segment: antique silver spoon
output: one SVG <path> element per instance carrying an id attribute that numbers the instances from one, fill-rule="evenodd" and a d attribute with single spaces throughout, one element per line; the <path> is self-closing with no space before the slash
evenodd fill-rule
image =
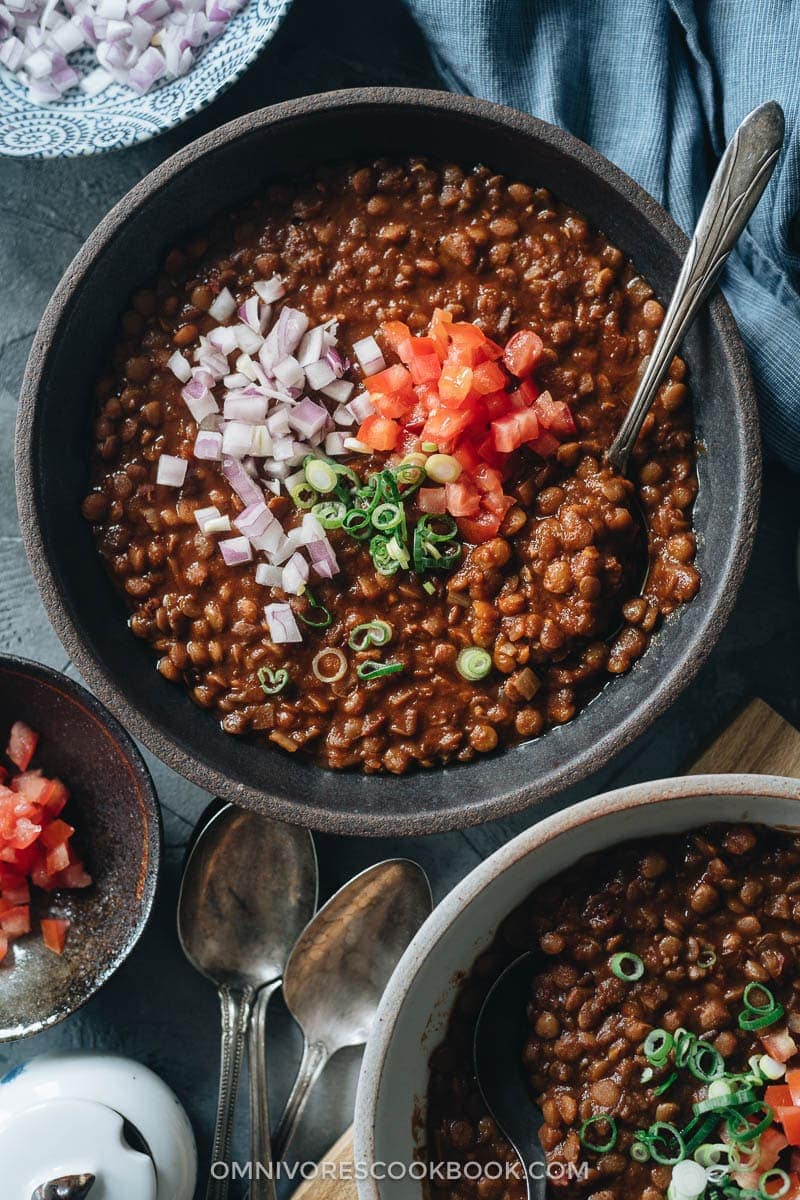
<path id="1" fill-rule="evenodd" d="M 341 1048 L 365 1044 L 383 992 L 395 967 L 416 932 L 431 911 L 432 899 L 427 877 L 420 867 L 408 860 L 390 860 L 368 868 L 343 887 L 321 909 L 301 935 L 286 965 L 283 984 L 284 1002 L 304 1033 L 304 1052 L 300 1069 L 273 1143 L 274 1158 L 281 1159 L 294 1134 L 313 1087 L 329 1058 Z"/>
<path id="2" fill-rule="evenodd" d="M 657 338 L 630 407 L 606 456 L 608 463 L 621 474 L 626 474 L 629 457 L 650 407 L 653 403 L 683 336 L 715 284 L 730 253 L 752 214 L 771 177 L 783 144 L 785 123 L 782 109 L 776 102 L 770 101 L 753 110 L 739 125 L 723 154 L 713 178 L 676 285 Z"/>
<path id="3" fill-rule="evenodd" d="M 188 960 L 219 988 L 222 1016 L 222 1050 L 219 1098 L 212 1161 L 230 1164 L 235 1099 L 246 1043 L 249 1051 L 253 1177 L 251 1185 L 252 1200 L 275 1200 L 271 1165 L 265 1043 L 265 1013 L 271 995 L 278 988 L 291 948 L 316 909 L 318 880 L 316 855 L 311 835 L 306 831 L 226 805 L 204 826 L 191 849 L 184 871 L 178 905 L 178 933 Z M 209 1177 L 205 1200 L 225 1200 L 230 1189 L 227 1171 L 224 1178 Z"/>

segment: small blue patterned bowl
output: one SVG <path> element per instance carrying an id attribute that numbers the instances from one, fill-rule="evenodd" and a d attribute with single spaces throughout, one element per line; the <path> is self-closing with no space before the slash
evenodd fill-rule
<path id="1" fill-rule="evenodd" d="M 250 0 L 246 7 L 236 14 L 221 35 L 202 50 L 195 65 L 186 76 L 158 85 L 144 96 L 115 82 L 94 98 L 74 88 L 63 99 L 47 106 L 35 105 L 27 99 L 25 86 L 4 68 L 0 66 L 0 156 L 40 158 L 69 157 L 88 155 L 131 146 L 171 129 L 201 111 L 243 74 L 274 34 L 292 0 Z M 70 58 L 82 75 L 97 64 L 91 52 L 83 51 Z"/>

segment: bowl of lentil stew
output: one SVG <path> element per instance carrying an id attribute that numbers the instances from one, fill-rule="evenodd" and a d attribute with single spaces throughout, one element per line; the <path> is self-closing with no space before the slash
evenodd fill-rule
<path id="1" fill-rule="evenodd" d="M 42 321 L 24 383 L 18 438 L 18 490 L 29 555 L 54 624 L 93 686 L 157 754 L 195 780 L 233 800 L 321 828 L 364 833 L 431 831 L 488 819 L 520 808 L 588 773 L 644 728 L 691 678 L 724 622 L 750 549 L 758 490 L 757 424 L 746 361 L 728 310 L 719 296 L 685 344 L 694 415 L 689 417 L 683 362 L 676 362 L 638 485 L 650 499 L 655 553 L 647 586 L 668 579 L 655 605 L 640 599 L 630 577 L 622 631 L 606 649 L 592 626 L 591 570 L 562 579 L 564 563 L 547 534 L 555 519 L 573 554 L 594 554 L 594 534 L 578 516 L 589 492 L 607 515 L 608 559 L 632 558 L 613 522 L 624 498 L 603 475 L 598 456 L 615 417 L 612 393 L 628 396 L 638 367 L 675 278 L 685 241 L 658 206 L 602 158 L 561 131 L 511 111 L 452 95 L 378 90 L 305 99 L 252 115 L 210 135 L 157 169 L 109 215 L 70 268 Z M 526 638 L 512 581 L 498 601 L 496 584 L 511 553 L 534 556 L 545 579 L 533 580 L 523 607 L 544 597 L 534 635 L 549 675 L 539 700 L 512 694 L 525 665 L 510 635 L 493 644 L 496 673 L 479 687 L 454 675 L 447 631 L 459 613 L 415 590 L 390 599 L 413 676 L 343 686 L 332 706 L 309 672 L 314 639 L 300 665 L 299 700 L 292 708 L 255 698 L 218 659 L 245 653 L 249 633 L 264 641 L 257 614 L 264 591 L 210 574 L 226 600 L 193 595 L 185 561 L 169 564 L 179 585 L 159 584 L 162 613 L 136 608 L 143 574 L 164 568 L 169 529 L 153 549 L 124 516 L 132 480 L 125 445 L 140 445 L 162 397 L 147 394 L 142 352 L 163 355 L 163 333 L 183 336 L 186 296 L 179 312 L 154 312 L 156 294 L 141 288 L 177 246 L 191 253 L 192 236 L 279 180 L 262 219 L 269 270 L 289 268 L 294 295 L 316 320 L 341 309 L 350 345 L 389 316 L 412 320 L 441 302 L 505 340 L 518 326 L 542 320 L 548 349 L 542 384 L 594 412 L 594 455 L 538 482 L 536 524 L 471 550 L 458 581 L 467 600 L 499 605 L 503 628 Z M 515 318 L 511 221 L 517 225 L 521 248 L 545 237 L 549 210 L 560 223 L 560 242 L 547 278 Z M 334 257 L 308 241 L 316 215 L 293 187 L 330 159 L 333 144 L 340 164 L 322 170 L 330 190 Z M 440 203 L 415 229 L 413 264 L 393 242 L 397 210 L 415 170 Z M 87 512 L 116 588 L 100 566 L 89 526 L 63 495 L 87 503 L 106 454 L 107 509 Z M 483 248 L 470 241 L 463 212 L 476 205 L 531 210 L 528 227 L 503 212 L 488 222 Z M 197 703 L 153 674 L 153 654 L 126 630 L 121 586 L 143 642 L 160 642 L 164 675 L 189 676 Z M 591 297 L 577 295 L 591 266 L 596 326 L 609 318 L 601 355 L 574 332 L 590 326 Z M 340 631 L 379 614 L 381 591 L 344 612 Z M 112 406 L 98 417 L 91 391 L 112 361 L 123 373 L 101 401 Z M 195 524 L 194 508 L 213 493 L 208 484 L 184 512 L 173 502 L 164 524 Z M 383 259 L 400 268 L 391 301 L 381 268 Z M 412 773 L 399 788 L 390 776 L 420 766 L 435 768 Z M 468 624 L 461 637 L 481 643 L 487 634 Z M 58 453 L 59 472 L 42 469 L 47 453 Z M 378 295 L 359 284 L 378 269 Z M 704 445 L 695 480 L 694 437 Z M 95 449 L 86 428 L 94 407 Z M 389 144 L 394 161 L 374 159 Z M 64 392 L 86 402 L 63 405 Z M 490 752 L 504 744 L 500 766 Z M 355 557 L 351 577 L 364 575 Z"/>
<path id="2" fill-rule="evenodd" d="M 719 1054 L 727 1072 L 753 1070 L 748 1059 L 765 1051 L 760 1037 L 779 1031 L 777 1025 L 759 1029 L 740 1024 L 747 985 L 756 981 L 777 1004 L 781 1034 L 795 1030 L 788 1067 L 797 1062 L 800 997 L 795 983 L 799 943 L 795 894 L 800 851 L 800 786 L 796 780 L 770 776 L 708 775 L 639 784 L 598 796 L 548 818 L 512 840 L 455 887 L 421 929 L 390 981 L 364 1058 L 356 1105 L 355 1152 L 358 1163 L 455 1164 L 449 1185 L 443 1173 L 428 1191 L 406 1179 L 368 1178 L 359 1184 L 360 1200 L 408 1200 L 415 1186 L 437 1200 L 483 1197 L 524 1200 L 520 1181 L 491 1178 L 517 1161 L 484 1107 L 472 1071 L 472 1038 L 482 999 L 503 970 L 523 952 L 533 951 L 529 1041 L 520 1048 L 520 1066 L 544 1115 L 540 1139 L 552 1172 L 546 1195 L 592 1200 L 664 1200 L 672 1169 L 655 1160 L 630 1157 L 631 1145 L 658 1120 L 681 1129 L 705 1097 L 708 1081 L 669 1060 L 652 1066 L 643 1048 L 648 1032 L 688 1030 L 692 1043 Z M 604 1114 L 614 1116 L 613 1144 L 599 1155 L 582 1144 L 586 1121 Z M 568 1175 L 569 1164 L 588 1167 L 584 1177 Z M 630 976 L 614 968 L 621 953 Z"/>

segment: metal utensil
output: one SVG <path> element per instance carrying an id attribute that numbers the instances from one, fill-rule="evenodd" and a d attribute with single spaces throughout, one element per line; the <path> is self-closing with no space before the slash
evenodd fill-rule
<path id="1" fill-rule="evenodd" d="M 251 1066 L 251 1119 L 254 1177 L 251 1186 L 252 1200 L 273 1200 L 275 1194 L 271 1171 L 264 1018 L 271 995 L 279 986 L 289 951 L 316 908 L 318 876 L 314 844 L 309 832 L 227 805 L 204 826 L 187 859 L 179 897 L 178 934 L 188 960 L 219 989 L 222 1018 L 222 1047 L 219 1097 L 212 1161 L 229 1163 L 236 1095 L 246 1042 Z M 209 1178 L 205 1200 L 226 1200 L 230 1186 L 227 1178 Z"/>
<path id="2" fill-rule="evenodd" d="M 630 455 L 643 423 L 683 336 L 717 280 L 727 258 L 745 227 L 770 179 L 783 143 L 785 123 L 782 109 L 776 102 L 770 101 L 753 110 L 737 128 L 721 159 L 713 178 L 672 297 L 651 354 L 628 412 L 607 454 L 607 461 L 621 474 L 625 473 Z"/>
<path id="3" fill-rule="evenodd" d="M 524 1176 L 529 1200 L 545 1200 L 546 1187 L 545 1157 L 537 1134 L 544 1118 L 533 1102 L 523 1068 L 522 1053 L 529 1031 L 526 1015 L 533 965 L 533 954 L 525 953 L 510 964 L 497 980 L 485 998 L 476 1023 L 473 1048 L 475 1073 L 484 1102 L 503 1135 L 516 1152 L 524 1169 Z"/>
<path id="4" fill-rule="evenodd" d="M 86 1174 L 67 1176 L 47 1182 L 36 1189 L 33 1194 L 32 1200 L 85 1200 L 89 1193 L 96 1179 L 95 1175 Z"/>
<path id="5" fill-rule="evenodd" d="M 432 900 L 428 879 L 420 867 L 408 860 L 390 860 L 368 868 L 343 887 L 322 908 L 301 935 L 286 965 L 283 983 L 284 1002 L 304 1034 L 304 1051 L 300 1069 L 273 1143 L 275 1159 L 282 1158 L 294 1134 L 313 1087 L 331 1056 L 344 1047 L 365 1044 L 386 983 L 418 928 L 431 912 Z"/>

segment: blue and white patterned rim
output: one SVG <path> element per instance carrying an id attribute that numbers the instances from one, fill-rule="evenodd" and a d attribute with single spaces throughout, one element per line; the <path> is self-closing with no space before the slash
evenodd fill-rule
<path id="1" fill-rule="evenodd" d="M 200 112 L 244 73 L 272 37 L 292 0 L 252 0 L 232 19 L 220 37 L 203 49 L 193 69 L 186 76 L 158 85 L 142 97 L 124 85 L 112 84 L 98 96 L 89 96 L 74 88 L 61 100 L 45 107 L 28 102 L 24 85 L 4 68 L 0 66 L 0 156 L 48 158 L 88 155 L 135 145 L 174 127 Z M 74 56 L 76 66 L 83 74 L 96 63 L 89 51 Z"/>

